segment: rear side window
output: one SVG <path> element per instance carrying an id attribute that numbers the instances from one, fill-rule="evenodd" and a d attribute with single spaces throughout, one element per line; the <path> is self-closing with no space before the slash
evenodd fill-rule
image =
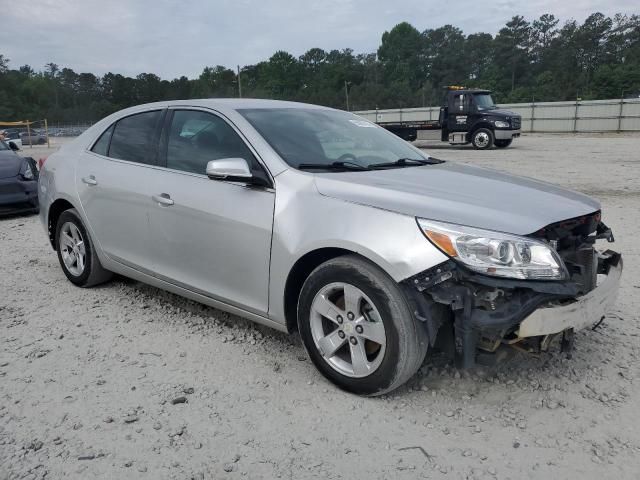
<path id="1" fill-rule="evenodd" d="M 108 152 L 108 157 L 146 164 L 155 164 L 156 159 L 157 145 L 156 134 L 157 126 L 161 116 L 161 111 L 153 111 L 133 115 L 122 119 L 116 123 L 112 136 Z"/>
<path id="2" fill-rule="evenodd" d="M 107 156 L 108 152 L 109 145 L 114 127 L 112 126 L 103 133 L 98 140 L 94 145 L 91 151 L 95 153 L 103 156 Z"/>

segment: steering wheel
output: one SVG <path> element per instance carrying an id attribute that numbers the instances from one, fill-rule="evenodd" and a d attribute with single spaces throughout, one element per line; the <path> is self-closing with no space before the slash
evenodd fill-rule
<path id="1" fill-rule="evenodd" d="M 342 162 L 347 161 L 354 161 L 357 159 L 356 156 L 350 153 L 345 153 L 338 158 L 338 161 Z"/>

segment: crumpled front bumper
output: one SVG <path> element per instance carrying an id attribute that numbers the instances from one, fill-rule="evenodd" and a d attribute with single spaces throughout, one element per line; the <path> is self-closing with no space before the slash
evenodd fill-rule
<path id="1" fill-rule="evenodd" d="M 554 281 L 520 280 L 485 276 L 468 270 L 451 260 L 404 281 L 408 297 L 413 304 L 416 318 L 424 322 L 432 344 L 437 343 L 442 333 L 450 330 L 442 327 L 449 318 L 453 323 L 453 338 L 446 340 L 454 345 L 454 356 L 460 368 L 468 368 L 474 365 L 479 352 L 494 354 L 502 346 L 529 343 L 544 351 L 553 337 L 564 332 L 570 337 L 573 331 L 596 324 L 607 314 L 616 300 L 623 264 L 620 254 L 610 250 L 595 253 L 597 280 L 596 287 L 586 293 L 581 293 L 583 286 L 574 280 Z M 450 308 L 450 316 L 442 312 L 442 306 Z"/>
<path id="2" fill-rule="evenodd" d="M 620 254 L 608 251 L 603 254 L 608 256 L 606 266 L 606 271 L 598 276 L 599 282 L 595 289 L 569 303 L 560 305 L 557 304 L 539 308 L 524 319 L 520 324 L 516 334 L 520 338 L 549 335 L 559 333 L 568 329 L 579 330 L 593 325 L 604 317 L 609 311 L 616 299 L 623 267 L 623 262 Z"/>

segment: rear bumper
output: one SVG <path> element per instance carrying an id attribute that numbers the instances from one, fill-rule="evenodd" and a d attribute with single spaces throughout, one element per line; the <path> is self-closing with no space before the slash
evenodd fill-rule
<path id="1" fill-rule="evenodd" d="M 519 137 L 521 133 L 521 130 L 500 130 L 496 129 L 494 132 L 495 139 L 500 140 L 506 140 L 514 138 Z"/>
<path id="2" fill-rule="evenodd" d="M 14 178 L 0 180 L 0 214 L 20 213 L 37 209 L 39 204 L 38 200 L 37 181 L 24 181 L 14 176 Z"/>
<path id="3" fill-rule="evenodd" d="M 532 313 L 521 322 L 516 333 L 519 338 L 557 334 L 569 329 L 577 330 L 589 327 L 602 319 L 609 311 L 616 299 L 623 267 L 622 259 L 619 254 L 611 252 L 605 252 L 609 260 L 606 264 L 606 271 L 602 274 L 598 275 L 599 281 L 595 289 L 567 304 L 542 307 Z"/>

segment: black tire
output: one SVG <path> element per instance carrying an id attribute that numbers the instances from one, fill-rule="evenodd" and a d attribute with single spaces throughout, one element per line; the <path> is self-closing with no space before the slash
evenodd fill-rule
<path id="1" fill-rule="evenodd" d="M 428 347 L 428 341 L 426 329 L 413 315 L 406 298 L 397 283 L 378 267 L 366 260 L 355 255 L 347 255 L 330 260 L 317 267 L 305 281 L 298 301 L 298 324 L 301 337 L 308 354 L 317 369 L 328 379 L 342 389 L 356 394 L 370 396 L 380 395 L 398 388 L 414 375 L 424 360 Z M 311 308 L 316 295 L 324 288 L 336 282 L 345 283 L 355 286 L 370 299 L 379 313 L 385 330 L 386 344 L 381 362 L 375 370 L 367 376 L 356 378 L 340 373 L 326 361 L 314 342 L 311 324 Z"/>
<path id="2" fill-rule="evenodd" d="M 472 144 L 475 149 L 484 150 L 488 150 L 493 146 L 494 142 L 494 136 L 493 132 L 489 129 L 485 128 L 480 128 L 473 133 L 471 140 Z"/>
<path id="3" fill-rule="evenodd" d="M 107 281 L 114 275 L 103 268 L 97 256 L 91 239 L 76 209 L 70 209 L 63 212 L 59 218 L 56 227 L 56 248 L 59 261 L 63 271 L 70 282 L 80 287 L 91 287 Z M 63 247 L 60 243 L 61 229 L 67 223 L 72 223 L 79 231 L 82 237 L 85 250 L 85 257 L 84 268 L 80 274 L 75 274 L 70 271 L 63 259 Z"/>
<path id="4" fill-rule="evenodd" d="M 500 140 L 496 139 L 494 143 L 497 148 L 505 148 L 510 146 L 512 142 L 512 139 Z"/>

